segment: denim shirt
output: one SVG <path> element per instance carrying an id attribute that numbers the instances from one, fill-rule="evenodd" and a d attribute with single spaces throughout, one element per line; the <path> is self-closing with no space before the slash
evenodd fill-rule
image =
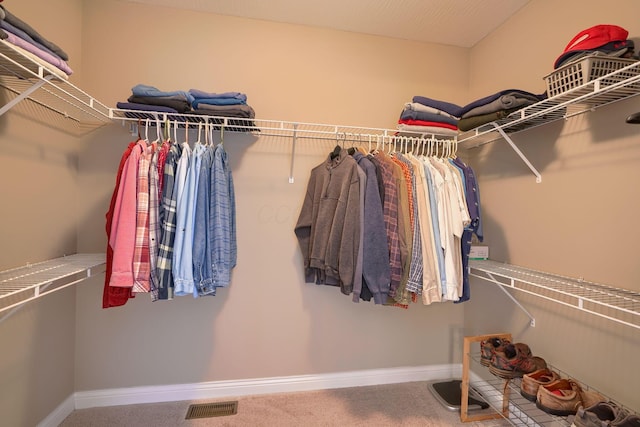
<path id="1" fill-rule="evenodd" d="M 237 255 L 234 187 L 227 154 L 222 145 L 218 144 L 215 148 L 211 178 L 210 222 L 209 223 L 213 282 L 215 287 L 225 287 L 229 285 L 231 269 L 235 268 Z"/>
<path id="2" fill-rule="evenodd" d="M 213 149 L 209 147 L 205 147 L 201 156 L 199 169 L 194 224 L 193 253 L 193 275 L 195 287 L 194 292 L 194 297 L 205 295 L 215 295 L 215 287 L 213 286 L 211 264 L 210 231 L 209 223 L 210 219 L 211 177 L 211 170 L 213 159 Z"/>

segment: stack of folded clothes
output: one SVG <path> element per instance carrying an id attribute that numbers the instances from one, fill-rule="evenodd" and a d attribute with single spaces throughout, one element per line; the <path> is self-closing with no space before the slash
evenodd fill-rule
<path id="1" fill-rule="evenodd" d="M 458 129 L 462 131 L 468 131 L 484 124 L 508 117 L 511 114 L 525 107 L 546 99 L 546 93 L 538 95 L 526 91 L 515 89 L 506 89 L 472 102 L 461 108 L 460 113 L 460 119 L 458 122 Z"/>
<path id="2" fill-rule="evenodd" d="M 604 24 L 594 26 L 584 30 L 579 33 L 568 43 L 563 52 L 554 63 L 554 70 L 562 66 L 572 62 L 578 61 L 587 56 L 602 56 L 618 58 L 632 58 L 634 55 L 634 41 L 627 39 L 629 32 L 625 29 L 616 25 L 608 25 Z"/>
<path id="3" fill-rule="evenodd" d="M 42 65 L 53 74 L 63 79 L 67 79 L 73 72 L 67 63 L 69 59 L 67 54 L 59 47 L 54 43 L 48 40 L 26 23 L 8 11 L 5 6 L 0 6 L 0 38 L 11 45 L 11 48 Z"/>
<path id="4" fill-rule="evenodd" d="M 193 120 L 186 115 L 221 117 L 220 119 L 205 120 L 217 124 L 222 124 L 225 118 L 234 118 L 226 122 L 235 126 L 228 130 L 241 131 L 255 130 L 254 118 L 255 112 L 252 107 L 247 104 L 247 95 L 239 92 L 209 93 L 194 88 L 187 91 L 162 91 L 152 86 L 138 84 L 132 88 L 132 94 L 126 102 L 117 102 L 117 108 L 125 110 L 134 110 L 125 113 L 127 117 L 154 118 L 151 112 L 171 113 L 183 115 L 178 120 L 200 122 L 202 120 L 193 116 Z"/>
<path id="5" fill-rule="evenodd" d="M 255 124 L 253 120 L 255 117 L 255 112 L 251 106 L 247 104 L 247 95 L 239 92 L 210 93 L 196 89 L 190 89 L 189 93 L 193 96 L 194 100 L 192 104 L 193 109 L 192 114 L 232 118 L 236 119 L 227 119 L 227 123 L 234 126 L 229 128 L 228 130 L 240 132 L 251 130 L 255 130 Z M 222 124 L 224 119 L 215 119 L 213 124 Z"/>
<path id="6" fill-rule="evenodd" d="M 398 121 L 398 125 L 399 135 L 424 134 L 451 135 L 456 135 L 458 128 L 458 119 L 460 116 L 461 107 L 451 103 L 421 96 L 414 96 L 411 102 L 405 104 Z"/>
<path id="7" fill-rule="evenodd" d="M 194 98 L 187 91 L 162 91 L 152 86 L 138 84 L 132 88 L 132 95 L 128 98 L 128 102 L 121 102 L 117 103 L 117 107 L 122 109 L 152 111 L 157 111 L 175 113 L 182 113 L 189 112 Z"/>
<path id="8" fill-rule="evenodd" d="M 227 117 L 248 118 L 252 119 L 255 118 L 255 113 L 252 107 L 247 104 L 247 95 L 239 92 L 209 93 L 196 89 L 190 89 L 189 92 L 195 100 L 192 101 L 193 113 L 198 114 Z"/>

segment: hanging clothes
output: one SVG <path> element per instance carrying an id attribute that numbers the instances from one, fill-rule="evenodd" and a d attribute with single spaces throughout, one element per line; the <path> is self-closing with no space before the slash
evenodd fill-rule
<path id="1" fill-rule="evenodd" d="M 350 295 L 353 290 L 353 281 L 359 243 L 360 187 L 356 161 L 344 150 L 340 150 L 335 157 L 330 154 L 325 162 L 315 167 L 311 172 L 304 201 L 294 231 L 304 258 L 305 282 L 337 286 L 345 295 Z"/>
<path id="2" fill-rule="evenodd" d="M 110 286 L 111 275 L 112 277 L 114 251 L 111 238 L 113 221 L 116 203 L 118 196 L 124 170 L 126 166 L 129 156 L 138 141 L 130 142 L 123 154 L 122 154 L 117 173 L 115 187 L 111 199 L 109 209 L 106 214 L 106 222 L 105 227 L 107 238 L 106 263 L 105 280 L 103 290 L 103 297 L 102 308 L 115 307 L 125 305 L 129 298 L 135 297 L 130 288 Z"/>
<path id="3" fill-rule="evenodd" d="M 366 197 L 361 197 L 359 218 L 345 219 L 341 216 L 354 213 L 336 210 L 335 202 L 331 210 L 323 211 L 323 198 L 328 184 L 337 185 L 332 167 L 346 165 L 344 151 L 337 146 L 327 160 L 313 169 L 309 181 L 306 195 L 295 230 L 305 262 L 305 281 L 320 284 L 335 284 L 327 279 L 327 262 L 322 257 L 328 249 L 317 241 L 327 242 L 327 235 L 336 223 L 341 224 L 346 221 L 360 227 L 360 240 L 352 239 L 360 246 L 356 252 L 356 268 L 344 270 L 338 274 L 354 274 L 352 296 L 354 302 L 373 299 L 376 304 L 407 308 L 411 302 L 421 301 L 424 305 L 444 301 L 462 302 L 468 300 L 468 256 L 471 233 L 480 228 L 480 215 L 477 185 L 472 170 L 458 159 L 449 158 L 450 150 L 444 150 L 442 157 L 416 155 L 409 153 L 375 151 L 366 155 L 356 150 L 350 150 L 358 168 L 354 174 L 353 167 L 349 162 L 349 190 L 357 188 Z M 337 262 L 338 270 L 344 264 L 353 265 L 351 257 Z M 371 271 L 377 271 L 381 280 L 373 281 Z M 313 244 L 317 245 L 315 256 L 310 253 Z M 349 287 L 341 287 L 342 293 L 347 293 Z M 373 269 L 383 264 L 385 269 Z M 360 181 L 356 187 L 353 178 Z M 343 166 L 342 178 L 347 167 Z M 347 193 L 341 193 L 342 201 Z"/>
<path id="4" fill-rule="evenodd" d="M 128 146 L 121 159 L 107 219 L 107 271 L 103 293 L 103 308 L 125 305 L 128 299 L 141 292 L 148 293 L 153 301 L 168 300 L 180 295 L 215 295 L 215 288 L 230 286 L 232 269 L 237 265 L 235 193 L 228 156 L 222 145 L 214 146 L 195 143 L 192 150 L 187 142 L 179 144 L 166 140 L 160 145 L 140 138 Z"/>

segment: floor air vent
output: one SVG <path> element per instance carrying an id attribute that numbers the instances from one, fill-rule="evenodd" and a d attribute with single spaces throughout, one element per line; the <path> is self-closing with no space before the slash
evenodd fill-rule
<path id="1" fill-rule="evenodd" d="M 224 416 L 233 415 L 237 413 L 237 409 L 238 401 L 229 401 L 227 402 L 208 403 L 200 404 L 194 404 L 190 405 L 185 419 L 204 418 Z"/>

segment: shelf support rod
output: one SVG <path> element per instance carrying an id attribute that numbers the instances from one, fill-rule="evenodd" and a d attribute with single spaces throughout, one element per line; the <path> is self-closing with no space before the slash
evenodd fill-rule
<path id="1" fill-rule="evenodd" d="M 495 122 L 490 123 L 500 134 L 509 144 L 516 153 L 524 162 L 534 174 L 536 177 L 536 183 L 541 183 L 542 179 L 541 174 L 537 170 L 526 157 L 522 152 L 514 143 L 508 134 Z"/>
<path id="2" fill-rule="evenodd" d="M 12 108 L 21 101 L 26 98 L 38 89 L 51 79 L 53 78 L 53 75 L 48 75 L 39 80 L 32 85 L 21 93 L 15 98 L 8 102 L 0 108 L 0 117 L 6 112 Z"/>
<path id="3" fill-rule="evenodd" d="M 297 128 L 298 124 L 294 122 L 293 126 L 292 147 L 290 165 L 290 172 L 288 181 L 290 184 L 294 183 L 293 171 L 294 167 L 294 162 L 295 152 L 297 137 Z"/>
<path id="4" fill-rule="evenodd" d="M 535 318 L 515 297 L 509 292 L 505 288 L 506 284 L 499 281 L 489 272 L 484 271 L 487 276 L 488 277 L 484 277 L 476 274 L 471 274 L 472 276 L 483 279 L 498 285 L 499 289 L 508 297 L 529 317 L 531 326 L 535 328 Z M 510 286 L 515 288 L 513 285 Z"/>

